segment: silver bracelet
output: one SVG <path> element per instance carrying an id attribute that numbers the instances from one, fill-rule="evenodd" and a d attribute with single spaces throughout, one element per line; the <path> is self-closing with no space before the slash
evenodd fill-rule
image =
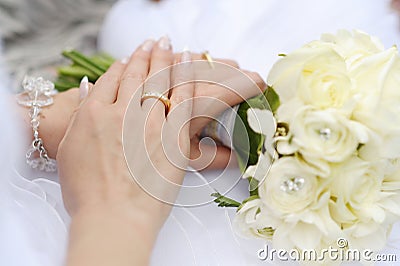
<path id="1" fill-rule="evenodd" d="M 33 168 L 48 172 L 55 172 L 57 168 L 56 160 L 50 158 L 39 135 L 40 113 L 42 108 L 53 104 L 53 95 L 57 93 L 52 82 L 45 80 L 41 77 L 36 78 L 27 76 L 23 80 L 22 84 L 24 91 L 17 95 L 17 102 L 21 105 L 30 108 L 29 114 L 30 118 L 30 122 L 33 132 L 33 140 L 31 145 L 26 154 L 26 162 Z M 35 156 L 36 152 L 39 156 Z"/>

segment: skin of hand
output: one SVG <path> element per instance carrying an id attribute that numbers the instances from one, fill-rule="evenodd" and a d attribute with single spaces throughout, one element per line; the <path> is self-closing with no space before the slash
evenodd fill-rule
<path id="1" fill-rule="evenodd" d="M 147 265 L 155 239 L 172 206 L 161 201 L 163 200 L 174 201 L 178 191 L 170 189 L 162 183 L 155 183 L 155 190 L 167 198 L 159 200 L 144 191 L 132 177 L 136 179 L 165 179 L 176 184 L 181 184 L 189 159 L 190 147 L 189 128 L 191 123 L 187 123 L 192 113 L 193 83 L 173 88 L 170 95 L 171 109 L 166 119 L 164 106 L 161 101 L 150 99 L 141 102 L 142 91 L 167 90 L 171 72 L 153 79 L 151 87 L 141 85 L 146 77 L 172 64 L 173 56 L 169 40 L 164 37 L 154 44 L 146 42 L 134 52 L 127 64 L 116 62 L 110 68 L 96 83 L 74 113 L 68 128 L 61 142 L 57 153 L 60 181 L 65 205 L 72 218 L 67 265 Z M 174 73 L 171 78 L 178 79 L 182 76 L 192 74 L 189 66 L 180 72 Z M 129 169 L 126 160 L 135 162 L 134 169 Z M 190 55 L 188 51 L 181 59 L 190 62 Z M 165 149 L 165 138 L 171 145 Z M 166 156 L 177 159 L 172 163 Z M 129 136 L 128 142 L 123 140 L 124 136 Z"/>
<path id="2" fill-rule="evenodd" d="M 400 0 L 392 0 L 391 3 L 391 7 L 399 13 L 400 13 Z"/>
<path id="3" fill-rule="evenodd" d="M 79 104 L 79 89 L 71 89 L 54 96 L 54 104 L 48 107 L 43 109 L 41 114 L 40 135 L 44 142 L 49 155 L 52 159 L 56 157 L 59 144 L 64 135 L 70 120 L 72 114 Z M 203 127 L 209 123 L 211 119 L 199 118 L 193 120 L 190 133 L 191 141 L 191 166 L 198 170 L 222 168 L 226 167 L 228 164 L 235 165 L 235 157 L 229 148 L 218 146 L 215 147 L 202 144 L 199 137 Z M 204 83 L 195 83 L 195 94 L 193 116 L 215 116 L 215 112 L 222 112 L 227 107 L 221 107 L 217 101 L 211 101 L 207 104 L 196 104 L 196 98 L 203 96 L 208 96 L 213 97 L 231 106 L 241 103 L 244 99 L 236 94 L 229 91 L 221 87 Z M 255 96 L 265 88 L 265 83 L 258 73 L 244 70 L 240 70 L 255 82 L 261 91 L 251 90 L 245 87 L 240 87 L 235 88 L 241 94 L 248 98 Z M 31 129 L 29 125 L 29 118 L 26 111 L 26 108 L 18 107 L 26 125 L 27 135 L 31 136 Z M 240 69 L 236 61 L 225 59 L 213 59 L 214 61 L 226 64 L 235 68 Z M 204 59 L 202 54 L 192 54 L 192 60 L 198 60 Z M 178 62 L 182 54 L 177 52 L 174 56 L 174 62 Z"/>

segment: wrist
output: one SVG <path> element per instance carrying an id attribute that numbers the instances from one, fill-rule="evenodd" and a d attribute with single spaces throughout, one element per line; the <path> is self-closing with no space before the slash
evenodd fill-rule
<path id="1" fill-rule="evenodd" d="M 68 91 L 56 94 L 53 98 L 54 98 L 54 103 L 50 106 L 42 110 L 42 113 L 40 129 L 40 133 L 45 145 L 49 155 L 52 158 L 56 158 L 58 147 L 60 143 L 64 136 L 70 122 L 71 117 L 74 111 L 79 105 L 79 93 L 78 89 L 70 89 Z"/>
<path id="2" fill-rule="evenodd" d="M 82 208 L 73 214 L 70 229 L 70 241 L 67 261 L 67 265 L 132 265 L 132 261 L 139 265 L 148 265 L 149 261 L 156 238 L 158 232 L 141 212 L 136 212 L 123 206 L 113 206 L 107 205 L 88 208 Z"/>
<path id="3" fill-rule="evenodd" d="M 84 221 L 113 220 L 117 220 L 132 229 L 140 228 L 140 232 L 142 232 L 151 239 L 156 237 L 158 233 L 159 228 L 157 220 L 154 216 L 152 218 L 147 211 L 140 209 L 132 204 L 129 204 L 129 202 L 123 203 L 111 202 L 109 203 L 104 203 L 100 204 L 83 206 L 81 207 L 71 214 L 72 221 Z"/>

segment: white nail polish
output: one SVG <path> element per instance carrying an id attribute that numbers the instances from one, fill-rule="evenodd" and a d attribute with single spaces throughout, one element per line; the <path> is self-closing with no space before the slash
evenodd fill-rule
<path id="1" fill-rule="evenodd" d="M 126 57 L 120 60 L 122 61 L 119 61 L 123 64 L 127 64 L 128 63 L 130 58 L 128 57 Z"/>
<path id="2" fill-rule="evenodd" d="M 153 48 L 155 41 L 150 39 L 151 40 L 146 40 L 142 45 L 142 50 L 147 51 L 145 52 L 150 52 Z"/>
<path id="3" fill-rule="evenodd" d="M 79 90 L 80 92 L 80 100 L 84 99 L 87 96 L 89 88 L 89 84 L 88 77 L 86 76 L 84 76 L 81 81 L 80 84 Z"/>
<path id="4" fill-rule="evenodd" d="M 171 47 L 171 43 L 169 38 L 166 34 L 165 36 L 161 37 L 158 43 L 159 48 L 163 49 L 164 50 L 169 50 Z"/>
<path id="5" fill-rule="evenodd" d="M 184 51 L 182 53 L 181 58 L 181 62 L 184 62 L 191 61 L 191 53 L 188 49 L 184 49 Z"/>

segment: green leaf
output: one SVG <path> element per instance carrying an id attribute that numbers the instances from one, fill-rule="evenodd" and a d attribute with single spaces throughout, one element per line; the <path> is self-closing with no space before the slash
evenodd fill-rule
<path id="1" fill-rule="evenodd" d="M 62 52 L 63 56 L 72 61 L 69 66 L 62 66 L 58 68 L 58 77 L 55 83 L 55 86 L 58 91 L 63 91 L 67 90 L 71 88 L 78 87 L 81 80 L 84 76 L 88 76 L 89 82 L 95 83 L 100 76 L 105 73 L 114 61 L 116 60 L 109 55 L 104 53 L 99 53 L 89 57 L 75 50 L 67 50 Z"/>
<path id="2" fill-rule="evenodd" d="M 257 195 L 253 195 L 244 200 L 240 206 L 238 207 L 237 211 L 238 211 L 248 202 L 259 198 L 259 196 Z"/>
<path id="3" fill-rule="evenodd" d="M 72 88 L 75 88 L 79 87 L 79 83 L 77 83 L 69 82 L 58 79 L 54 84 L 56 89 L 60 92 L 68 90 Z"/>
<path id="4" fill-rule="evenodd" d="M 217 198 L 213 201 L 219 204 L 217 205 L 220 207 L 236 207 L 236 208 L 240 206 L 241 204 L 238 202 L 230 198 L 224 196 L 217 192 L 215 193 L 213 193 L 210 195 Z"/>
<path id="5" fill-rule="evenodd" d="M 258 196 L 258 189 L 259 181 L 253 177 L 252 176 L 249 180 L 249 191 L 251 196 Z"/>
<path id="6" fill-rule="evenodd" d="M 266 227 L 262 229 L 257 229 L 258 233 L 259 233 L 268 237 L 272 237 L 275 231 L 275 229 L 271 227 Z"/>
<path id="7" fill-rule="evenodd" d="M 266 109 L 275 112 L 280 104 L 279 96 L 278 95 L 271 86 L 267 86 L 264 93 L 249 99 L 245 102 L 241 103 L 237 112 L 233 134 L 233 144 L 238 161 L 239 167 L 242 173 L 245 171 L 248 166 L 256 164 L 258 160 L 259 153 L 261 152 L 265 138 L 264 136 L 253 131 L 248 123 L 247 116 L 247 111 L 249 108 Z"/>
<path id="8" fill-rule="evenodd" d="M 107 70 L 108 69 L 95 63 L 88 57 L 75 50 L 67 50 L 62 52 L 63 56 L 70 59 L 71 60 L 76 64 L 87 69 L 91 71 L 97 75 L 100 76 L 106 72 Z"/>
<path id="9" fill-rule="evenodd" d="M 278 108 L 280 104 L 280 101 L 279 96 L 272 87 L 268 85 L 266 90 L 264 91 L 264 95 L 268 102 L 270 107 L 270 109 L 274 114 Z"/>
<path id="10" fill-rule="evenodd" d="M 76 65 L 74 66 L 69 66 L 59 67 L 58 70 L 59 75 L 61 75 L 73 77 L 77 79 L 77 80 L 81 80 L 84 76 L 87 76 L 91 81 L 96 80 L 100 77 L 94 73 L 86 68 Z"/>
<path id="11" fill-rule="evenodd" d="M 239 167 L 242 173 L 243 173 L 248 166 L 253 165 L 257 163 L 259 154 L 262 148 L 264 140 L 264 136 L 258 133 L 254 132 L 251 128 L 248 123 L 247 116 L 247 110 L 250 108 L 267 109 L 271 110 L 269 104 L 264 94 L 261 94 L 252 98 L 251 98 L 240 104 L 235 122 L 233 134 L 233 145 L 237 156 Z"/>
<path id="12" fill-rule="evenodd" d="M 99 53 L 101 54 L 96 54 L 89 58 L 93 61 L 92 62 L 99 66 L 104 67 L 102 68 L 108 69 L 115 61 L 115 59 L 110 56 L 109 55 L 104 53 Z"/>

